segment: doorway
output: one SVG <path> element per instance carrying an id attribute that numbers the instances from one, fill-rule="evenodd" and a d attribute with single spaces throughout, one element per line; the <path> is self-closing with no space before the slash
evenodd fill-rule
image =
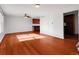
<path id="1" fill-rule="evenodd" d="M 77 36 L 78 32 L 78 11 L 74 11 L 70 12 L 64 13 L 64 38 L 66 38 L 70 39 L 71 38 L 78 39 L 78 34 Z"/>
<path id="2" fill-rule="evenodd" d="M 75 18 L 74 20 L 75 15 L 73 14 L 69 14 L 71 15 L 65 15 L 64 18 L 64 34 L 67 35 L 74 35 L 75 33 L 75 28 L 74 30 L 75 26 L 75 23 L 74 25 Z"/>
<path id="3" fill-rule="evenodd" d="M 36 18 L 33 18 L 32 21 L 33 32 L 38 33 L 40 33 L 40 19 Z"/>

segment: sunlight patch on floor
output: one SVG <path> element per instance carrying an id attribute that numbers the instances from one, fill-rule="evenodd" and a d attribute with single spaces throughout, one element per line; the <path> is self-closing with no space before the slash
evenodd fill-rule
<path id="1" fill-rule="evenodd" d="M 33 34 L 24 34 L 16 35 L 16 36 L 20 42 L 21 41 L 31 40 L 38 39 L 45 38 L 45 36 L 37 34 L 31 33 Z"/>

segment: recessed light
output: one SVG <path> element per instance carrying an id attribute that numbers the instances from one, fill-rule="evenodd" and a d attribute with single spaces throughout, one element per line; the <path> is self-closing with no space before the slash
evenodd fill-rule
<path id="1" fill-rule="evenodd" d="M 35 4 L 35 7 L 38 8 L 40 7 L 40 4 Z"/>

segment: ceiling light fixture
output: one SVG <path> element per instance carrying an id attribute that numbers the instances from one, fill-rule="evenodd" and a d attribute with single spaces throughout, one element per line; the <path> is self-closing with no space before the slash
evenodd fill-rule
<path id="1" fill-rule="evenodd" d="M 25 13 L 24 16 L 24 18 L 33 18 Z"/>
<path id="2" fill-rule="evenodd" d="M 35 4 L 35 7 L 38 8 L 40 7 L 40 4 Z"/>

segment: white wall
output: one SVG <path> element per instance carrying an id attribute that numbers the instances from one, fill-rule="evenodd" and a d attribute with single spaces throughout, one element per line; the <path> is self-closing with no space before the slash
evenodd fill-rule
<path id="1" fill-rule="evenodd" d="M 5 34 L 4 31 L 4 17 L 2 13 L 2 10 L 0 8 L 0 42 L 1 42 Z"/>
<path id="2" fill-rule="evenodd" d="M 70 12 L 75 10 L 79 10 L 79 6 L 73 5 L 61 5 L 53 7 L 48 11 L 48 15 L 42 18 L 41 19 L 40 24 L 41 22 L 40 26 L 40 30 L 41 32 L 40 33 L 46 34 L 60 38 L 62 38 L 63 40 L 64 36 L 64 27 L 63 22 L 64 24 L 63 19 L 63 14 L 67 12 Z M 53 25 L 52 23 L 53 21 Z"/>
<path id="3" fill-rule="evenodd" d="M 25 19 L 24 17 L 10 16 L 5 16 L 5 32 L 8 33 L 21 32 L 33 31 L 32 30 L 32 22 L 31 21 L 33 20 L 29 19 Z"/>
<path id="4" fill-rule="evenodd" d="M 46 34 L 57 37 L 62 38 L 63 38 L 63 22 L 62 18 L 63 20 L 63 15 L 61 14 L 55 14 L 51 16 L 47 16 L 43 18 L 41 18 L 40 23 L 40 33 Z M 52 16 L 53 16 L 53 17 L 52 18 Z"/>
<path id="5" fill-rule="evenodd" d="M 78 11 L 78 41 L 79 39 L 79 9 Z"/>

